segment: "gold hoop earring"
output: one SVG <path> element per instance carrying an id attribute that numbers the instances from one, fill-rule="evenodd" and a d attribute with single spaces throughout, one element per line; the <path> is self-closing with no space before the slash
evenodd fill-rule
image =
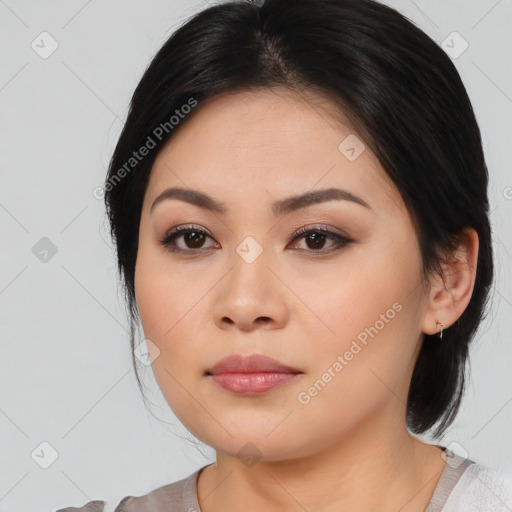
<path id="1" fill-rule="evenodd" d="M 439 325 L 441 325 L 441 330 L 439 334 L 439 339 L 442 339 L 443 332 L 443 328 L 444 328 L 443 324 L 436 319 L 436 326 Z"/>

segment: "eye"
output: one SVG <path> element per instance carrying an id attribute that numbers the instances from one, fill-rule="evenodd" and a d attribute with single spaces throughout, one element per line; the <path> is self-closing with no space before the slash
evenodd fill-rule
<path id="1" fill-rule="evenodd" d="M 179 226 L 171 230 L 163 239 L 159 241 L 166 249 L 172 252 L 195 252 L 199 249 L 202 249 L 206 238 L 211 238 L 205 231 L 193 225 L 187 225 L 183 226 Z M 185 244 L 185 247 L 176 247 L 176 240 L 181 238 Z"/>
<path id="2" fill-rule="evenodd" d="M 176 227 L 166 234 L 166 236 L 158 242 L 170 252 L 187 253 L 191 254 L 201 252 L 206 249 L 211 249 L 219 246 L 218 244 L 205 248 L 205 243 L 208 238 L 213 239 L 205 230 L 193 225 L 186 225 Z M 338 233 L 329 230 L 325 228 L 309 228 L 305 227 L 296 231 L 292 236 L 291 243 L 304 238 L 307 247 L 312 250 L 305 249 L 305 252 L 324 254 L 334 252 L 354 241 Z M 327 239 L 332 241 L 331 247 L 335 247 L 328 250 L 323 250 Z M 183 242 L 181 245 L 176 242 L 179 240 Z"/>
<path id="3" fill-rule="evenodd" d="M 312 253 L 316 252 L 322 254 L 334 252 L 353 242 L 354 241 L 340 234 L 321 227 L 303 227 L 296 231 L 293 236 L 292 241 L 303 239 L 307 247 L 314 250 L 305 251 Z M 325 242 L 330 239 L 333 243 L 330 250 L 323 250 Z"/>

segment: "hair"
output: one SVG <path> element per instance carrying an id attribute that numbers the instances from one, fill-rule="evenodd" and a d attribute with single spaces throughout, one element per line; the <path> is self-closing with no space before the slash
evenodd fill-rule
<path id="1" fill-rule="evenodd" d="M 200 105 L 178 122 L 181 128 L 208 98 L 239 91 L 282 87 L 296 93 L 317 92 L 330 100 L 332 118 L 347 119 L 376 157 L 397 188 L 412 219 L 418 237 L 424 282 L 435 273 L 442 276 L 442 264 L 453 254 L 465 228 L 476 230 L 479 238 L 478 259 L 473 293 L 465 310 L 453 325 L 444 329 L 443 338 L 425 333 L 409 387 L 406 416 L 408 430 L 420 435 L 437 426 L 433 437 L 440 437 L 456 417 L 465 389 L 465 370 L 470 344 L 485 313 L 494 270 L 487 190 L 488 172 L 484 158 L 480 131 L 467 93 L 453 62 L 438 45 L 408 19 L 390 7 L 371 0 L 236 0 L 208 7 L 190 18 L 169 37 L 149 64 L 133 94 L 127 118 L 109 164 L 104 197 L 129 316 L 132 359 L 139 387 L 144 398 L 135 356 L 135 327 L 140 320 L 135 298 L 134 278 L 141 210 L 150 172 L 157 154 L 177 130 L 168 120 L 192 99 Z M 149 154 L 133 165 L 132 154 L 151 140 L 153 147 Z M 121 173 L 129 161 L 134 169 Z"/>

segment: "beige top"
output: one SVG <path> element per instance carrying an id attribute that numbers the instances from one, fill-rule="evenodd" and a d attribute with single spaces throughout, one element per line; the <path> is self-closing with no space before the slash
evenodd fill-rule
<path id="1" fill-rule="evenodd" d="M 198 501 L 196 484 L 199 473 L 208 465 L 197 470 L 184 479 L 158 488 L 142 496 L 126 496 L 118 504 L 114 512 L 201 512 Z M 442 447 L 446 454 L 446 464 L 425 512 L 441 512 L 454 487 L 459 482 L 469 466 L 476 464 L 473 460 L 461 457 Z M 89 502 L 80 508 L 72 507 L 61 509 L 55 512 L 107 512 L 104 508 L 106 502 L 98 500 Z"/>

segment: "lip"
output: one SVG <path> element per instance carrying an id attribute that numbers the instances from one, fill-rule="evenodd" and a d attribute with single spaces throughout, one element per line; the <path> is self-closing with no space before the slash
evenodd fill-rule
<path id="1" fill-rule="evenodd" d="M 279 361 L 270 357 L 257 354 L 246 356 L 234 354 L 220 360 L 210 369 L 206 373 L 216 384 L 229 391 L 237 394 L 250 396 L 264 393 L 295 379 L 299 375 L 303 373 L 298 369 L 285 365 Z"/>
<path id="2" fill-rule="evenodd" d="M 254 354 L 246 356 L 239 354 L 233 354 L 221 359 L 206 372 L 215 375 L 221 373 L 263 373 L 267 372 L 280 373 L 290 373 L 294 374 L 303 373 L 298 369 L 288 366 L 273 358 L 258 354 Z"/>

